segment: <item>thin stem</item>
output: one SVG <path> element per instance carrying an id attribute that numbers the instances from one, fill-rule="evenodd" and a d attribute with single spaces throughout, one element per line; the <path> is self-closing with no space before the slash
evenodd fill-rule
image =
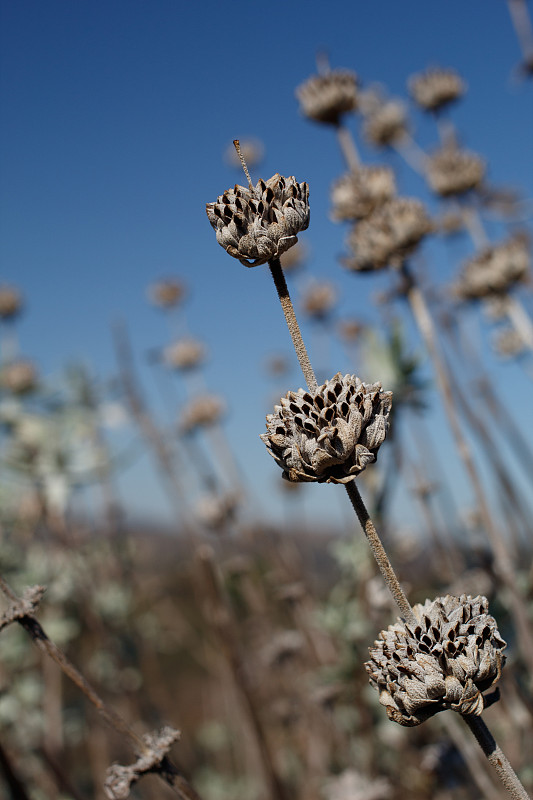
<path id="1" fill-rule="evenodd" d="M 401 586 L 387 555 L 377 531 L 368 513 L 355 482 L 351 481 L 345 485 L 346 490 L 369 544 L 382 575 L 400 611 L 401 615 L 407 623 L 414 625 L 418 623 L 411 606 Z"/>
<path id="2" fill-rule="evenodd" d="M 533 28 L 525 0 L 508 0 L 508 6 L 514 28 L 518 38 L 524 59 L 527 65 L 533 58 Z"/>
<path id="3" fill-rule="evenodd" d="M 506 313 L 514 328 L 526 346 L 533 351 L 533 325 L 532 321 L 521 302 L 511 295 L 508 295 L 506 305 Z"/>
<path id="4" fill-rule="evenodd" d="M 301 334 L 280 262 L 278 258 L 269 261 L 269 266 L 292 340 L 296 354 L 307 384 L 309 390 L 313 392 L 318 389 L 318 384 Z"/>
<path id="5" fill-rule="evenodd" d="M 358 151 L 353 137 L 350 131 L 340 120 L 336 126 L 336 130 L 339 143 L 343 156 L 349 169 L 354 171 L 360 168 L 361 163 Z"/>
<path id="6" fill-rule="evenodd" d="M 464 720 L 476 738 L 489 762 L 495 769 L 500 780 L 511 796 L 517 800 L 529 800 L 529 796 L 500 747 L 496 743 L 493 737 L 485 723 L 480 716 L 470 715 L 463 715 Z"/>
<path id="7" fill-rule="evenodd" d="M 427 158 L 427 154 L 418 144 L 407 131 L 402 138 L 392 144 L 392 146 L 401 156 L 408 165 L 418 174 L 424 175 L 424 168 Z"/>

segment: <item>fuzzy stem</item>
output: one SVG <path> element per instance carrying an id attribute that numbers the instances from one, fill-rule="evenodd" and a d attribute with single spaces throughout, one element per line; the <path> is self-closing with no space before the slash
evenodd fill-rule
<path id="1" fill-rule="evenodd" d="M 304 343 L 301 334 L 282 269 L 280 259 L 276 258 L 269 261 L 269 266 L 292 340 L 298 360 L 305 378 L 309 390 L 313 392 L 317 390 L 318 384 Z"/>
<path id="2" fill-rule="evenodd" d="M 511 796 L 517 800 L 529 800 L 529 796 L 513 769 L 505 755 L 495 741 L 487 726 L 480 716 L 470 715 L 463 715 L 463 719 L 470 729 L 477 740 L 489 762 L 495 769 L 500 780 Z"/>
<path id="3" fill-rule="evenodd" d="M 515 330 L 528 348 L 533 351 L 533 325 L 532 321 L 521 302 L 511 295 L 507 296 L 506 313 Z"/>
<path id="4" fill-rule="evenodd" d="M 341 150 L 344 158 L 349 169 L 353 171 L 358 170 L 361 164 L 359 154 L 353 137 L 349 129 L 340 121 L 336 126 L 336 130 L 339 144 Z"/>
<path id="5" fill-rule="evenodd" d="M 351 481 L 345 485 L 346 490 L 372 551 L 382 575 L 405 621 L 411 625 L 416 625 L 418 622 L 388 558 L 378 533 L 368 513 L 355 482 Z"/>

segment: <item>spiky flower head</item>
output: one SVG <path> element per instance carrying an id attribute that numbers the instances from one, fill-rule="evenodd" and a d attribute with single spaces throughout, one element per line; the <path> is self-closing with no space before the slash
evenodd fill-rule
<path id="1" fill-rule="evenodd" d="M 363 130 L 363 135 L 368 142 L 378 147 L 385 147 L 395 144 L 403 139 L 408 132 L 407 109 L 402 101 L 390 100 L 379 105 L 370 112 L 364 121 Z"/>
<path id="2" fill-rule="evenodd" d="M 361 167 L 346 174 L 334 182 L 331 189 L 331 198 L 333 206 L 332 218 L 339 221 L 363 219 L 384 203 L 395 195 L 396 187 L 394 173 L 389 167 L 381 166 L 372 166 L 368 167 Z"/>
<path id="3" fill-rule="evenodd" d="M 353 255 L 344 260 L 345 267 L 355 271 L 369 271 L 381 269 L 389 265 L 396 267 L 401 265 L 407 256 L 411 254 L 424 236 L 432 230 L 432 224 L 421 201 L 405 198 L 393 198 L 355 226 L 348 240 Z"/>
<path id="4" fill-rule="evenodd" d="M 480 715 L 484 707 L 483 693 L 499 680 L 505 660 L 503 653 L 506 644 L 499 634 L 496 621 L 488 612 L 488 600 L 483 596 L 472 597 L 464 594 L 459 597 L 448 595 L 414 606 L 413 611 L 418 623 L 411 625 L 399 620 L 382 632 L 369 650 L 371 658 L 365 665 L 371 684 L 379 691 L 381 704 L 385 706 L 389 718 L 404 726 L 415 726 L 442 710 L 450 709 L 465 715 Z"/>
<path id="5" fill-rule="evenodd" d="M 185 293 L 185 287 L 183 283 L 176 279 L 169 278 L 154 283 L 149 289 L 149 296 L 153 304 L 161 308 L 166 309 L 171 308 L 177 305 L 183 300 Z"/>
<path id="6" fill-rule="evenodd" d="M 212 426 L 220 422 L 225 410 L 225 405 L 222 399 L 215 395 L 210 394 L 194 398 L 182 411 L 180 422 L 180 428 L 185 433 L 190 433 L 196 429 L 199 428 Z"/>
<path id="7" fill-rule="evenodd" d="M 423 72 L 411 76 L 408 83 L 410 93 L 417 104 L 426 111 L 436 111 L 453 101 L 461 97 L 466 91 L 466 84 L 458 73 L 454 69 L 431 68 Z"/>
<path id="8" fill-rule="evenodd" d="M 11 286 L 0 286 L 0 319 L 12 319 L 19 314 L 22 307 L 22 297 L 18 289 Z"/>
<path id="9" fill-rule="evenodd" d="M 163 359 L 169 368 L 185 371 L 191 370 L 197 367 L 205 360 L 206 352 L 205 346 L 198 340 L 191 338 L 183 338 L 166 347 L 163 353 Z"/>
<path id="10" fill-rule="evenodd" d="M 302 308 L 305 314 L 314 320 L 323 321 L 328 318 L 334 308 L 337 301 L 338 294 L 336 288 L 332 283 L 324 281 L 320 282 L 317 281 L 310 284 L 304 294 L 302 300 Z"/>
<path id="11" fill-rule="evenodd" d="M 528 241 L 524 235 L 516 234 L 500 244 L 487 247 L 465 262 L 458 280 L 454 288 L 455 293 L 460 300 L 473 300 L 505 294 L 512 289 L 515 284 L 526 281 L 530 273 L 530 257 Z"/>
<path id="12" fill-rule="evenodd" d="M 37 369 L 32 362 L 25 360 L 18 360 L 6 365 L 2 370 L 0 374 L 0 387 L 1 387 L 16 395 L 23 395 L 32 391 L 36 388 L 38 379 Z"/>
<path id="13" fill-rule="evenodd" d="M 392 393 L 382 391 L 381 383 L 367 384 L 354 375 L 342 375 L 338 373 L 313 392 L 300 389 L 296 392 L 289 392 L 266 418 L 267 433 L 261 435 L 262 441 L 283 471 L 284 477 L 291 481 L 342 483 L 350 482 L 371 463 L 376 460 L 379 447 L 385 439 L 392 400 Z"/>
<path id="14" fill-rule="evenodd" d="M 485 176 L 485 163 L 480 157 L 473 153 L 460 149 L 454 145 L 445 145 L 426 160 L 425 169 L 428 182 L 433 191 L 443 197 L 462 194 L 479 186 Z"/>
<path id="15" fill-rule="evenodd" d="M 303 115 L 315 121 L 338 125 L 343 114 L 356 110 L 358 103 L 357 76 L 353 71 L 338 69 L 340 70 L 329 70 L 323 74 L 312 76 L 298 87 L 295 92 L 300 104 L 300 110 Z"/>
<path id="16" fill-rule="evenodd" d="M 297 183 L 294 177 L 286 178 L 276 174 L 266 182 L 260 179 L 254 188 L 251 182 L 248 187 L 236 185 L 217 198 L 216 202 L 206 204 L 207 216 L 216 234 L 217 241 L 228 253 L 250 267 L 261 265 L 279 256 L 298 242 L 297 234 L 309 226 L 309 188 L 307 183 Z"/>

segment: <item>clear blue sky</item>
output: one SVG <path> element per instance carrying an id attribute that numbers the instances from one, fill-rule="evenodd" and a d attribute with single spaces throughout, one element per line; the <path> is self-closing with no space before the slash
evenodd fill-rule
<path id="1" fill-rule="evenodd" d="M 278 477 L 258 437 L 262 429 L 269 388 L 262 376 L 264 359 L 270 350 L 291 352 L 267 268 L 247 270 L 218 247 L 205 215 L 205 204 L 242 177 L 223 162 L 223 152 L 233 138 L 259 137 L 267 148 L 262 177 L 278 172 L 310 183 L 312 216 L 309 230 L 302 237 L 311 249 L 310 274 L 337 282 L 342 294 L 341 315 L 367 313 L 370 294 L 388 281 L 343 274 L 338 262 L 345 231 L 328 220 L 328 185 L 344 169 L 331 131 L 300 118 L 293 89 L 314 71 L 317 50 L 327 50 L 332 66 L 354 69 L 364 83 L 383 82 L 393 94 L 405 95 L 406 76 L 431 64 L 456 67 L 469 84 L 468 96 L 452 114 L 466 144 L 489 160 L 491 182 L 517 185 L 528 197 L 533 195 L 533 108 L 530 85 L 512 79 L 521 54 L 504 0 L 484 0 L 337 2 L 201 2 L 118 0 L 1 0 L 0 279 L 22 287 L 28 308 L 19 328 L 23 352 L 38 361 L 44 374 L 56 374 L 67 361 L 81 357 L 103 378 L 115 370 L 109 323 L 120 317 L 128 323 L 141 364 L 148 350 L 167 341 L 166 325 L 145 299 L 146 286 L 162 275 L 177 275 L 191 287 L 187 315 L 190 332 L 206 340 L 211 351 L 206 378 L 211 387 L 234 400 L 227 431 L 248 451 L 247 462 L 267 487 Z M 124 487 L 133 508 L 152 510 L 162 502 L 145 467 L 137 467 Z M 422 183 L 400 164 L 399 185 L 403 193 L 419 193 Z M 416 116 L 416 137 L 424 147 L 437 141 L 433 127 Z M 364 157 L 376 162 L 380 156 L 363 148 Z M 334 370 L 348 371 L 351 367 L 339 361 Z M 142 379 L 148 385 L 151 374 L 145 366 Z M 293 387 L 302 384 L 296 370 Z"/>

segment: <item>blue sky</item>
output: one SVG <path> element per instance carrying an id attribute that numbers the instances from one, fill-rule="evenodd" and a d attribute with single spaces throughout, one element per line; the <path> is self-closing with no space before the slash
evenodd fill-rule
<path id="1" fill-rule="evenodd" d="M 179 275 L 191 290 L 186 312 L 190 332 L 208 342 L 210 357 L 205 377 L 208 385 L 230 399 L 233 409 L 226 430 L 240 446 L 241 458 L 270 496 L 277 474 L 259 439 L 271 386 L 263 377 L 264 358 L 271 351 L 291 352 L 267 268 L 247 270 L 218 247 L 205 215 L 205 205 L 242 177 L 222 160 L 224 151 L 233 138 L 254 136 L 263 140 L 267 154 L 259 173 L 266 178 L 276 172 L 308 181 L 311 191 L 311 227 L 302 237 L 310 248 L 308 274 L 336 282 L 342 295 L 339 315 L 372 315 L 368 299 L 389 280 L 345 275 L 338 263 L 346 230 L 329 221 L 329 183 L 344 170 L 332 132 L 300 117 L 293 89 L 315 71 L 316 51 L 327 50 L 332 66 L 355 69 L 364 84 L 382 81 L 393 95 L 404 95 L 407 76 L 432 64 L 455 67 L 468 82 L 468 97 L 452 113 L 464 143 L 488 159 L 490 181 L 514 185 L 531 197 L 533 186 L 533 106 L 530 86 L 513 78 L 521 54 L 504 1 L 469 0 L 354 3 L 340 2 L 202 2 L 120 0 L 64 1 L 0 1 L 1 116 L 0 139 L 0 280 L 21 286 L 28 307 L 19 327 L 22 351 L 39 362 L 44 375 L 55 375 L 71 359 L 83 359 L 100 377 L 111 377 L 115 367 L 109 325 L 120 317 L 129 326 L 144 382 L 159 407 L 145 353 L 169 340 L 163 319 L 146 301 L 146 286 L 163 275 Z M 164 515 L 162 498 L 144 458 L 123 480 L 123 498 L 132 509 Z M 399 191 L 409 194 L 425 191 L 420 180 L 397 159 Z M 423 147 L 437 143 L 434 126 L 414 112 L 415 136 Z M 438 282 L 450 273 L 444 257 L 436 256 L 430 272 Z M 521 383 L 520 370 L 498 366 L 501 375 Z M 382 156 L 362 147 L 363 158 L 376 163 Z M 339 355 L 333 370 L 352 370 Z M 302 384 L 296 368 L 289 389 Z"/>

